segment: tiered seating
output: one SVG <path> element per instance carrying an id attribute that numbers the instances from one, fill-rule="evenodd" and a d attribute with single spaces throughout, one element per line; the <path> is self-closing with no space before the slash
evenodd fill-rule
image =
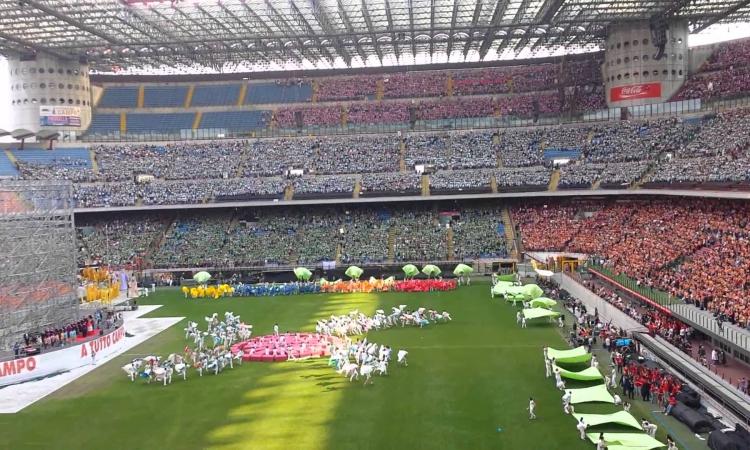
<path id="1" fill-rule="evenodd" d="M 203 113 L 200 125 L 200 129 L 225 129 L 233 131 L 245 131 L 261 129 L 266 127 L 269 114 L 267 111 L 228 111 L 224 112 L 209 112 Z"/>
<path id="2" fill-rule="evenodd" d="M 291 82 L 287 83 L 279 82 L 276 83 L 271 82 L 267 83 L 249 83 L 248 90 L 245 101 L 246 104 L 265 104 L 310 102 L 312 99 L 312 86 L 307 82 Z"/>
<path id="3" fill-rule="evenodd" d="M 88 130 L 88 134 L 108 135 L 120 131 L 120 114 L 105 114 L 97 113 L 93 115 L 91 124 Z"/>
<path id="4" fill-rule="evenodd" d="M 184 106 L 185 101 L 188 91 L 188 86 L 146 86 L 144 90 L 144 107 L 180 107 Z"/>
<path id="5" fill-rule="evenodd" d="M 151 132 L 162 133 L 178 133 L 182 130 L 188 130 L 192 128 L 195 113 L 133 113 L 127 115 L 127 133 L 147 133 Z"/>
<path id="6" fill-rule="evenodd" d="M 137 106 L 138 87 L 120 87 L 114 86 L 112 87 L 107 87 L 104 91 L 98 105 L 99 108 L 133 108 Z"/>
<path id="7" fill-rule="evenodd" d="M 82 148 L 63 148 L 51 151 L 39 149 L 15 150 L 13 153 L 16 159 L 23 178 L 40 180 L 49 179 L 67 179 L 77 182 L 91 181 L 95 176 L 91 170 L 92 164 L 88 149 Z"/>
<path id="8" fill-rule="evenodd" d="M 232 106 L 237 104 L 241 86 L 238 84 L 203 85 L 198 84 L 195 88 L 191 102 L 191 106 Z"/>

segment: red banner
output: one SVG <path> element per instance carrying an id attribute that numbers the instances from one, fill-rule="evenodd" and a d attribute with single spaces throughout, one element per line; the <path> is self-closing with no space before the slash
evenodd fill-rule
<path id="1" fill-rule="evenodd" d="M 661 97 L 661 82 L 654 82 L 652 83 L 647 83 L 615 87 L 611 88 L 610 93 L 610 98 L 612 102 L 651 98 L 657 98 Z"/>

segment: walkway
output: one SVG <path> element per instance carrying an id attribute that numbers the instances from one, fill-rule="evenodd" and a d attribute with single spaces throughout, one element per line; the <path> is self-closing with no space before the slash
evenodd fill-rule
<path id="1" fill-rule="evenodd" d="M 712 313 L 701 309 L 693 305 L 687 304 L 676 304 L 667 306 L 675 315 L 692 326 L 707 334 L 713 334 L 728 342 L 749 352 L 750 352 L 750 331 L 731 324 L 727 322 L 723 322 L 723 331 L 720 331 L 718 324 Z"/>
<path id="2" fill-rule="evenodd" d="M 0 388 L 0 413 L 15 413 L 20 411 L 32 404 L 126 352 L 132 348 L 144 342 L 177 323 L 184 317 L 148 318 L 139 318 L 157 309 L 162 305 L 148 305 L 139 307 L 137 311 L 128 311 L 123 313 L 126 333 L 125 341 L 117 353 L 97 360 L 97 364 L 85 366 L 54 376 L 42 379 Z"/>

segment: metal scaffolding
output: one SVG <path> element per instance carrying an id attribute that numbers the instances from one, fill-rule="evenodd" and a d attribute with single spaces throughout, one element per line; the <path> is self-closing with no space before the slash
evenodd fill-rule
<path id="1" fill-rule="evenodd" d="M 78 319 L 76 250 L 73 214 L 72 183 L 64 181 L 0 181 L 0 350 L 7 350 L 20 340 L 24 332 L 40 330 L 46 327 L 61 326 Z"/>
<path id="2" fill-rule="evenodd" d="M 231 70 L 233 65 L 246 64 L 264 65 L 308 62 L 323 68 L 338 60 L 348 67 L 355 61 L 372 63 L 387 56 L 414 58 L 418 55 L 447 55 L 460 59 L 473 51 L 483 60 L 492 49 L 499 54 L 527 49 L 597 49 L 606 37 L 607 27 L 614 22 L 650 20 L 654 16 L 687 21 L 693 33 L 716 23 L 746 22 L 750 16 L 750 0 L 367 0 L 171 0 L 0 0 L 0 54 L 23 54 L 45 52 L 58 57 L 86 59 L 94 71 L 111 72 L 123 68 L 170 67 L 179 71 Z"/>

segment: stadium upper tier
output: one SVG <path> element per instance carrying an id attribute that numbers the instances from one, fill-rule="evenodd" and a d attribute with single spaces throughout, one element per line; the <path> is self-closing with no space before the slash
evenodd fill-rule
<path id="1" fill-rule="evenodd" d="M 575 189 L 643 187 L 683 187 L 746 188 L 750 180 L 750 109 L 738 109 L 699 117 L 664 117 L 655 119 L 560 126 L 437 133 L 408 133 L 401 135 L 363 135 L 215 141 L 186 141 L 168 144 L 103 144 L 84 150 L 63 149 L 41 152 L 46 158 L 32 158 L 29 150 L 11 150 L 5 155 L 26 179 L 69 179 L 73 181 L 78 207 L 126 206 L 164 204 L 185 204 L 262 199 L 281 199 L 440 194 Z M 435 173 L 419 176 L 414 170 L 420 165 Z M 153 176 L 152 182 L 137 183 L 136 176 Z"/>
<path id="2" fill-rule="evenodd" d="M 188 139 L 194 136 L 247 136 L 312 130 L 317 134 L 365 131 L 368 126 L 408 127 L 411 122 L 424 123 L 424 128 L 437 127 L 445 120 L 467 120 L 465 128 L 482 127 L 483 119 L 499 123 L 503 120 L 547 118 L 560 116 L 573 117 L 606 108 L 601 75 L 601 55 L 592 55 L 586 59 L 514 66 L 354 75 L 300 79 L 250 81 L 105 85 L 87 135 L 87 140 L 137 140 Z M 704 99 L 708 100 L 746 95 L 750 90 L 750 40 L 739 40 L 718 45 L 704 64 L 688 78 L 672 100 Z"/>

